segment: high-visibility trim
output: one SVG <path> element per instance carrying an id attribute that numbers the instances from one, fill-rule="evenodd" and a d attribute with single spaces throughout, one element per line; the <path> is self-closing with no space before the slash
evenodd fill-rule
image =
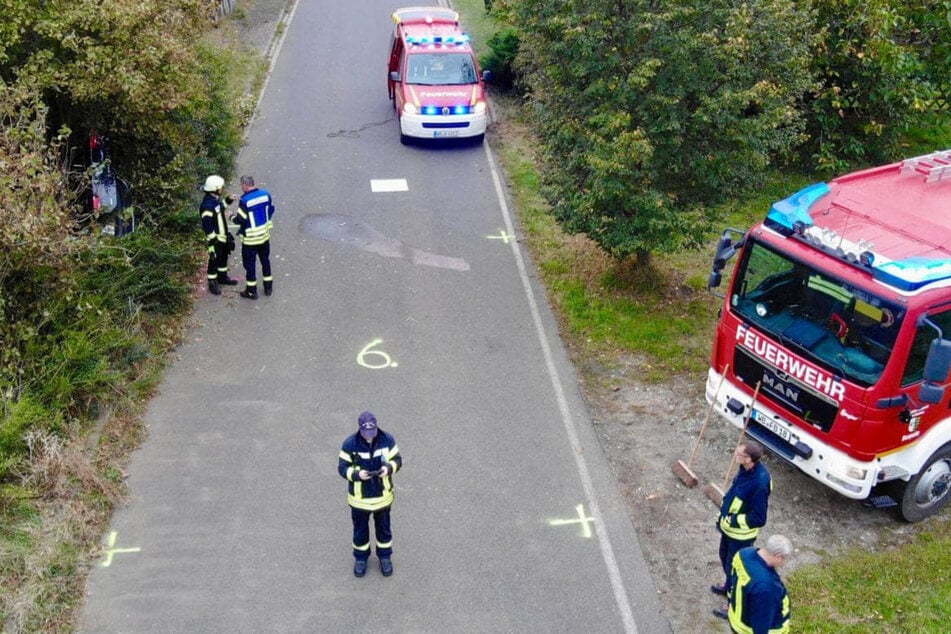
<path id="1" fill-rule="evenodd" d="M 391 505 L 394 498 L 392 490 L 386 490 L 381 497 L 373 498 L 361 498 L 362 486 L 360 481 L 354 481 L 354 495 L 348 495 L 348 503 L 351 507 L 368 511 L 376 511 Z"/>
<path id="2" fill-rule="evenodd" d="M 808 287 L 812 289 L 827 295 L 845 304 L 849 304 L 853 298 L 852 294 L 837 284 L 824 279 L 817 275 L 811 275 L 808 279 Z"/>
<path id="3" fill-rule="evenodd" d="M 742 622 L 744 592 L 743 594 L 742 590 L 750 581 L 751 577 L 743 564 L 738 552 L 734 557 L 732 563 L 732 571 L 734 578 L 732 586 L 734 587 L 730 597 L 728 614 L 730 623 L 733 630 L 738 634 L 753 634 L 753 629 Z"/>
<path id="4" fill-rule="evenodd" d="M 352 544 L 353 549 L 361 552 L 370 550 L 370 544 L 369 542 L 363 545 Z"/>
<path id="5" fill-rule="evenodd" d="M 392 540 L 388 542 L 377 542 L 377 547 L 380 548 L 391 548 L 393 543 Z"/>
<path id="6" fill-rule="evenodd" d="M 733 539 L 740 540 L 746 540 L 755 539 L 758 534 L 759 528 L 750 528 L 747 523 L 747 514 L 737 514 L 743 506 L 743 500 L 736 496 L 732 501 L 727 514 L 720 521 L 720 527 L 724 534 Z M 738 527 L 732 526 L 728 518 L 728 514 L 733 514 L 737 519 Z"/>
<path id="7" fill-rule="evenodd" d="M 253 198 L 244 201 L 246 207 L 251 208 L 257 205 L 269 202 L 269 196 L 265 195 L 260 195 Z"/>

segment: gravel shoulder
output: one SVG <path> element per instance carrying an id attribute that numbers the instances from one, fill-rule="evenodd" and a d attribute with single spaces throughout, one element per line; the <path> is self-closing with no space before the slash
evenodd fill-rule
<path id="1" fill-rule="evenodd" d="M 639 382 L 641 360 L 629 357 L 593 359 L 574 356 L 588 406 L 604 451 L 616 476 L 674 633 L 693 634 L 730 631 L 724 622 L 711 615 L 720 600 L 707 589 L 721 578 L 717 551 L 720 537 L 715 527 L 716 505 L 702 491 L 708 481 L 722 486 L 740 431 L 712 414 L 691 469 L 700 479 L 700 485 L 688 489 L 672 471 L 672 463 L 689 460 L 708 409 L 703 393 L 705 376 L 674 377 L 660 386 Z M 782 574 L 851 548 L 877 549 L 908 541 L 915 527 L 897 521 L 889 511 L 867 508 L 863 503 L 840 496 L 769 453 L 763 459 L 773 478 L 768 522 L 761 537 L 780 532 L 793 540 L 795 555 Z"/>

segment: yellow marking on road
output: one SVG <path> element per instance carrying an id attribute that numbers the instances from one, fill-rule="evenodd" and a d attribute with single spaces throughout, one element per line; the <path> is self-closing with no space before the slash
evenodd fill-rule
<path id="1" fill-rule="evenodd" d="M 485 237 L 488 239 L 502 240 L 506 245 L 510 242 L 513 236 L 509 234 L 505 231 L 501 230 L 499 235 L 490 235 Z"/>
<path id="2" fill-rule="evenodd" d="M 117 553 L 131 553 L 140 552 L 141 548 L 137 547 L 131 548 L 114 548 L 117 538 L 117 531 L 112 531 L 107 539 L 105 554 L 106 556 L 105 560 L 99 565 L 102 567 L 108 567 L 112 564 L 113 555 Z"/>
<path id="3" fill-rule="evenodd" d="M 574 524 L 582 524 L 582 537 L 587 538 L 591 538 L 592 534 L 591 529 L 589 524 L 595 522 L 594 518 L 585 516 L 583 506 L 584 505 L 580 504 L 575 508 L 578 514 L 578 519 L 559 519 L 549 520 L 549 525 L 554 526 L 558 526 Z"/>
<path id="4" fill-rule="evenodd" d="M 365 346 L 359 353 L 357 357 L 358 364 L 369 369 L 384 369 L 390 367 L 396 368 L 398 365 L 387 352 L 379 350 L 371 350 L 377 345 L 383 343 L 383 339 L 377 338 Z M 368 357 L 377 357 L 380 359 L 373 362 L 368 361 Z"/>

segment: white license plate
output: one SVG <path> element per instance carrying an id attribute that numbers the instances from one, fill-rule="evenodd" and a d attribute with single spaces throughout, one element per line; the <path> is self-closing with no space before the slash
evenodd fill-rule
<path id="1" fill-rule="evenodd" d="M 438 130 L 434 132 L 434 137 L 450 137 L 459 136 L 460 132 L 459 130 Z"/>
<path id="2" fill-rule="evenodd" d="M 755 410 L 753 410 L 752 417 L 755 421 L 765 428 L 778 436 L 788 443 L 792 443 L 793 439 L 792 435 L 788 429 L 776 421 L 763 415 Z"/>

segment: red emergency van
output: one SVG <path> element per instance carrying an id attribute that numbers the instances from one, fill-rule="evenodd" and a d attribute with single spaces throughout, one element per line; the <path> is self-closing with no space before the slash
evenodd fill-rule
<path id="1" fill-rule="evenodd" d="M 398 116 L 401 142 L 406 143 L 412 138 L 428 139 L 465 138 L 481 141 L 486 131 L 487 111 L 485 84 L 491 77 L 491 71 L 481 72 L 468 36 L 460 30 L 458 12 L 438 7 L 409 7 L 396 10 L 393 15 L 394 27 L 388 62 L 388 92 Z"/>

